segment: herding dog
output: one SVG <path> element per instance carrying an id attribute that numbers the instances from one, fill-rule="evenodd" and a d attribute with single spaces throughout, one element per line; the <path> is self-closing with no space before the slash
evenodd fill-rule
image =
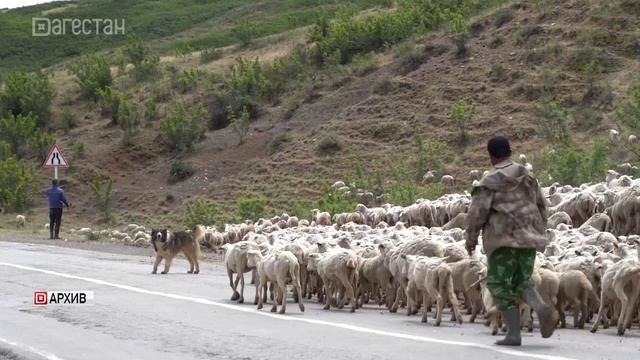
<path id="1" fill-rule="evenodd" d="M 173 259 L 178 253 L 182 251 L 189 262 L 190 266 L 188 273 L 199 274 L 199 267 L 200 247 L 199 243 L 204 237 L 204 227 L 199 225 L 192 231 L 179 231 L 174 233 L 170 232 L 166 229 L 159 230 L 153 229 L 151 233 L 151 242 L 156 254 L 156 258 L 153 269 L 152 274 L 156 274 L 158 266 L 163 259 L 165 260 L 165 267 L 161 274 L 168 273 Z"/>

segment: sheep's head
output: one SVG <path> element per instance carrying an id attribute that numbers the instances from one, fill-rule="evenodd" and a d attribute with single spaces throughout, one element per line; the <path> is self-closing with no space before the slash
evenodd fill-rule
<path id="1" fill-rule="evenodd" d="M 247 253 L 247 266 L 253 268 L 257 266 L 262 260 L 263 256 L 260 250 L 249 250 Z"/>

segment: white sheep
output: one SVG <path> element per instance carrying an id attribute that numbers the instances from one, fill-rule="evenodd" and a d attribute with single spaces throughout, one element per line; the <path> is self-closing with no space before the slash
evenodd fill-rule
<path id="1" fill-rule="evenodd" d="M 629 135 L 628 139 L 628 143 L 631 144 L 635 144 L 637 141 L 637 136 L 632 134 L 630 135 Z"/>
<path id="2" fill-rule="evenodd" d="M 24 228 L 26 223 L 26 217 L 23 215 L 16 215 L 16 227 L 19 228 Z"/>
<path id="3" fill-rule="evenodd" d="M 312 218 L 314 222 L 318 225 L 330 226 L 331 224 L 331 217 L 329 213 L 327 212 L 321 212 L 317 209 L 313 209 L 311 212 Z"/>
<path id="4" fill-rule="evenodd" d="M 609 140 L 612 142 L 616 142 L 617 141 L 619 137 L 619 133 L 618 131 L 614 129 L 610 129 L 608 133 Z"/>
<path id="5" fill-rule="evenodd" d="M 257 308 L 262 310 L 263 304 L 267 296 L 267 281 L 277 286 L 277 294 L 270 312 L 276 312 L 278 302 L 281 301 L 281 305 L 280 314 L 284 314 L 286 310 L 287 294 L 287 282 L 290 280 L 296 290 L 300 311 L 304 313 L 304 307 L 302 298 L 302 288 L 300 282 L 300 265 L 295 255 L 288 251 L 280 251 L 263 257 L 259 250 L 249 250 L 247 253 L 247 266 L 257 269 L 259 285 L 258 286 L 258 301 Z"/>
<path id="6" fill-rule="evenodd" d="M 571 305 L 574 313 L 574 328 L 578 328 L 582 329 L 589 315 L 589 309 L 588 305 L 590 300 L 596 303 L 598 297 L 595 292 L 591 283 L 583 272 L 578 270 L 570 270 L 560 274 L 560 280 L 558 292 L 558 301 L 556 306 L 559 316 L 562 328 L 566 328 L 566 323 L 564 310 L 566 305 Z"/>
<path id="7" fill-rule="evenodd" d="M 447 191 L 452 191 L 455 185 L 455 180 L 453 176 L 449 175 L 443 175 L 440 182 L 442 183 Z"/>
<path id="8" fill-rule="evenodd" d="M 436 178 L 435 171 L 431 170 L 428 170 L 423 176 L 423 180 L 422 178 L 423 183 L 431 183 L 435 182 Z"/>
<path id="9" fill-rule="evenodd" d="M 236 300 L 240 303 L 244 303 L 244 273 L 254 270 L 254 267 L 248 265 L 248 260 L 247 255 L 250 250 L 260 250 L 260 247 L 255 243 L 247 241 L 241 241 L 234 244 L 226 244 L 222 247 L 225 251 L 225 257 L 224 262 L 229 279 L 229 284 L 233 291 L 233 294 L 230 300 Z M 258 289 L 256 283 L 256 292 L 254 304 L 257 304 L 258 298 Z M 239 281 L 241 285 L 240 292 L 236 291 Z M 236 276 L 235 283 L 233 280 L 233 274 L 237 274 Z"/>
<path id="10" fill-rule="evenodd" d="M 355 287 L 357 283 L 358 274 L 357 267 L 359 262 L 357 256 L 353 251 L 347 250 L 336 250 L 321 258 L 317 266 L 318 274 L 322 280 L 324 285 L 326 295 L 324 309 L 329 311 L 334 297 L 338 292 L 343 296 L 337 302 L 338 308 L 342 308 L 345 302 L 350 300 L 351 304 L 351 312 L 356 311 L 356 304 Z M 317 260 L 317 254 L 311 254 L 311 258 L 315 261 Z"/>
<path id="11" fill-rule="evenodd" d="M 525 154 L 520 154 L 519 157 L 519 161 L 523 164 L 527 163 L 527 158 Z"/>

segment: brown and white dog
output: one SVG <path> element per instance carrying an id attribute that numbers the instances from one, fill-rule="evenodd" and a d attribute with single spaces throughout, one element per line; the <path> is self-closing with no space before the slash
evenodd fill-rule
<path id="1" fill-rule="evenodd" d="M 178 253 L 183 252 L 190 265 L 189 273 L 199 274 L 199 268 L 200 247 L 199 242 L 205 237 L 205 230 L 203 226 L 197 225 L 193 231 L 178 231 L 173 233 L 165 229 L 152 229 L 151 236 L 151 242 L 156 254 L 156 258 L 153 269 L 152 274 L 156 274 L 158 266 L 164 258 L 165 264 L 164 270 L 160 273 L 164 274 L 168 273 L 173 259 Z"/>

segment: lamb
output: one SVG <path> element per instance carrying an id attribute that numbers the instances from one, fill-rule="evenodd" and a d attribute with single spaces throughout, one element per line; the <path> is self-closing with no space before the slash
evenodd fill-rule
<path id="1" fill-rule="evenodd" d="M 341 309 L 348 298 L 351 303 L 351 312 L 355 312 L 356 308 L 356 300 L 354 287 L 356 286 L 358 277 L 357 267 L 359 262 L 357 256 L 354 252 L 347 250 L 337 250 L 321 258 L 318 265 L 318 273 L 324 284 L 326 297 L 324 309 L 329 310 L 332 303 L 333 295 L 340 290 L 342 296 L 337 305 Z M 316 257 L 316 254 L 311 254 L 311 257 Z"/>
<path id="2" fill-rule="evenodd" d="M 313 209 L 312 212 L 312 218 L 316 225 L 320 225 L 329 226 L 331 225 L 331 217 L 329 213 L 327 212 L 321 212 L 317 209 Z"/>
<path id="3" fill-rule="evenodd" d="M 564 310 L 568 302 L 572 307 L 574 312 L 574 328 L 578 328 L 582 329 L 589 315 L 589 301 L 598 302 L 596 294 L 591 283 L 583 272 L 576 270 L 570 270 L 560 274 L 560 282 L 558 292 L 558 301 L 556 305 L 562 328 L 566 328 L 566 319 Z"/>
<path id="4" fill-rule="evenodd" d="M 287 282 L 290 280 L 297 294 L 300 311 L 304 313 L 304 306 L 301 294 L 302 292 L 299 275 L 300 271 L 300 266 L 295 255 L 288 251 L 281 251 L 270 254 L 264 257 L 259 250 L 248 250 L 247 255 L 247 266 L 257 269 L 259 283 L 257 293 L 263 295 L 258 297 L 257 309 L 262 309 L 263 303 L 266 299 L 267 295 L 267 281 L 277 285 L 277 294 L 270 312 L 277 312 L 277 305 L 281 300 L 281 305 L 280 314 L 284 314 L 286 310 L 287 294 Z"/>
<path id="5" fill-rule="evenodd" d="M 600 301 L 600 305 L 596 319 L 590 331 L 595 334 L 601 321 L 604 321 L 606 329 L 608 325 L 608 320 L 605 311 L 616 300 L 621 302 L 617 326 L 617 335 L 624 335 L 625 330 L 630 326 L 636 312 L 635 310 L 640 292 L 640 263 L 637 259 L 629 258 L 620 261 L 612 265 L 606 270 L 602 279 L 602 287 Z"/>
<path id="6" fill-rule="evenodd" d="M 380 254 L 370 258 L 363 259 L 359 267 L 359 281 L 358 292 L 360 300 L 360 305 L 365 304 L 365 292 L 369 291 L 378 298 L 378 304 L 382 306 L 384 295 L 390 292 L 392 276 L 388 269 L 384 265 L 384 259 L 386 248 L 385 244 L 379 244 L 378 247 Z M 387 301 L 389 300 L 387 295 Z"/>
<path id="7" fill-rule="evenodd" d="M 233 291 L 233 294 L 230 300 L 237 300 L 240 304 L 244 303 L 244 273 L 255 270 L 255 267 L 248 265 L 248 260 L 247 255 L 250 250 L 260 250 L 260 247 L 255 243 L 247 241 L 241 241 L 234 244 L 227 243 L 223 247 L 225 250 L 225 257 L 224 262 L 229 279 L 229 284 Z M 256 283 L 256 292 L 254 304 L 257 304 L 258 300 L 258 289 Z M 240 292 L 236 291 L 239 281 L 241 285 Z M 233 278 L 233 273 L 237 274 L 234 283 Z"/>
<path id="8" fill-rule="evenodd" d="M 409 314 L 414 306 L 415 308 L 415 298 L 414 300 L 415 291 L 421 291 L 423 297 L 422 301 L 424 308 L 421 321 L 427 323 L 427 310 L 433 299 L 436 301 L 436 317 L 435 326 L 440 326 L 444 306 L 447 301 L 451 304 L 454 320 L 461 324 L 463 320 L 459 310 L 457 297 L 455 297 L 452 276 L 452 271 L 450 267 L 443 259 L 420 256 L 408 255 L 403 255 L 403 257 L 409 264 L 408 281 L 406 290 L 408 302 L 406 307 Z"/>
<path id="9" fill-rule="evenodd" d="M 547 228 L 550 229 L 556 229 L 559 224 L 565 224 L 571 226 L 573 225 L 571 218 L 566 212 L 562 211 L 558 211 L 550 216 L 549 217 L 547 221 Z"/>
<path id="10" fill-rule="evenodd" d="M 19 228 L 24 228 L 26 223 L 26 217 L 23 215 L 16 215 L 16 227 Z"/>

